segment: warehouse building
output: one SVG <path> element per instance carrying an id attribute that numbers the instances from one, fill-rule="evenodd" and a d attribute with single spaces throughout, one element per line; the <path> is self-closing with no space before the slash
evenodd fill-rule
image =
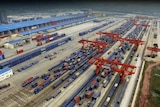
<path id="1" fill-rule="evenodd" d="M 87 17 L 87 15 L 85 14 L 72 14 L 74 15 L 59 16 L 55 17 L 47 18 L 40 19 L 27 21 L 14 23 L 10 24 L 1 25 L 0 28 L 0 36 L 8 34 L 13 34 L 21 32 L 23 32 L 37 28 L 36 29 L 42 28 L 48 26 L 50 26 L 62 23 L 63 22 L 65 22 L 79 19 Z"/>
<path id="2" fill-rule="evenodd" d="M 13 72 L 11 68 L 6 67 L 2 69 L 0 69 L 0 81 L 4 81 L 3 80 L 8 78 L 13 75 Z"/>

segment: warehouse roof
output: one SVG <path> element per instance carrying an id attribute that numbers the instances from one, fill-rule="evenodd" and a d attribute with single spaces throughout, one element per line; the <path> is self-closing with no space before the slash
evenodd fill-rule
<path id="1" fill-rule="evenodd" d="M 11 30 L 18 29 L 16 28 L 21 28 L 25 27 L 32 26 L 40 24 L 47 23 L 53 21 L 64 20 L 65 19 L 77 17 L 84 16 L 84 14 L 74 14 L 72 15 L 60 16 L 48 18 L 34 20 L 21 22 L 9 24 L 5 24 L 0 26 L 0 32 Z"/>
<path id="2" fill-rule="evenodd" d="M 74 23 L 80 22 L 86 20 L 88 20 L 96 17 L 87 17 L 89 18 L 78 19 L 80 20 L 75 20 L 67 22 L 65 22 L 55 25 L 42 28 L 29 31 L 20 33 L 20 34 L 24 35 L 28 35 L 34 33 L 40 32 L 41 31 L 45 31 L 49 29 L 53 29 L 58 27 L 68 25 Z"/>
<path id="3" fill-rule="evenodd" d="M 10 68 L 6 67 L 2 69 L 0 69 L 0 74 L 2 74 L 12 69 Z"/>
<path id="4" fill-rule="evenodd" d="M 22 39 L 16 39 L 18 40 L 14 40 L 7 42 L 10 44 L 15 44 L 20 42 L 24 42 L 23 41 Z"/>

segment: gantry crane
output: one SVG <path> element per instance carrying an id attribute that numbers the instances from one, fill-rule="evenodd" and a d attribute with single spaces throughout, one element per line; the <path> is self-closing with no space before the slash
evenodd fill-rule
<path id="1" fill-rule="evenodd" d="M 133 69 L 137 67 L 136 66 L 125 64 L 115 61 L 113 61 L 101 58 L 97 57 L 93 57 L 87 62 L 90 64 L 96 65 L 96 75 L 98 75 L 100 70 L 101 70 L 103 66 L 104 66 L 108 63 L 109 64 L 120 66 L 122 66 L 123 69 L 115 68 L 117 67 L 111 66 L 110 68 L 112 71 L 120 73 L 121 77 L 121 81 L 123 81 L 125 77 L 125 75 L 131 75 L 135 73 L 135 72 L 128 71 L 128 67 L 129 68 Z"/>
<path id="2" fill-rule="evenodd" d="M 137 26 L 142 26 L 146 28 L 150 26 L 151 25 L 145 24 L 133 24 Z"/>
<path id="3" fill-rule="evenodd" d="M 153 52 L 160 52 L 160 48 L 154 47 L 147 47 L 147 49 L 151 51 L 151 56 L 153 56 Z"/>
<path id="4" fill-rule="evenodd" d="M 115 38 L 113 39 L 121 42 L 121 44 L 125 41 L 127 41 L 132 44 L 135 44 L 136 48 L 137 51 L 139 45 L 143 45 L 144 43 L 144 41 L 140 40 L 133 39 L 127 38 Z"/>
<path id="5" fill-rule="evenodd" d="M 101 35 L 104 34 L 107 36 L 112 37 L 110 38 L 120 37 L 120 34 L 113 33 L 105 32 L 98 32 L 95 34 L 100 34 L 100 37 L 101 39 Z"/>
<path id="6" fill-rule="evenodd" d="M 85 44 L 89 44 L 89 45 L 94 47 L 98 49 L 98 53 L 101 53 L 105 48 L 109 46 L 110 45 L 105 42 L 94 41 L 82 39 L 83 40 L 78 41 L 78 42 L 83 44 L 82 47 L 83 50 L 85 46 Z"/>

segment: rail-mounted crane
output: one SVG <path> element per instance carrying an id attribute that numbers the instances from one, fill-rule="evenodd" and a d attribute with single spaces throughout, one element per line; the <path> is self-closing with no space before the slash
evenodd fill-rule
<path id="1" fill-rule="evenodd" d="M 105 42 L 101 41 L 102 42 L 98 41 L 94 41 L 82 39 L 83 40 L 78 41 L 78 42 L 83 44 L 82 47 L 83 50 L 85 47 L 85 43 L 88 47 L 88 45 L 91 46 L 92 46 L 98 49 L 98 53 L 101 53 L 105 48 L 109 46 L 110 45 Z"/>
<path id="2" fill-rule="evenodd" d="M 112 64 L 113 65 L 120 66 L 123 68 L 121 69 L 117 68 L 113 66 L 110 66 L 110 68 L 112 71 L 120 73 L 121 77 L 121 81 L 123 81 L 126 75 L 131 75 L 135 73 L 135 72 L 128 71 L 128 67 L 129 68 L 133 69 L 137 67 L 136 66 L 125 64 L 115 61 L 113 61 L 97 57 L 93 57 L 87 62 L 90 64 L 96 65 L 96 75 L 98 75 L 104 65 L 105 66 L 107 64 Z"/>
<path id="3" fill-rule="evenodd" d="M 151 55 L 149 56 L 154 57 L 153 52 L 160 52 L 160 48 L 154 47 L 147 47 L 147 49 L 151 51 Z"/>

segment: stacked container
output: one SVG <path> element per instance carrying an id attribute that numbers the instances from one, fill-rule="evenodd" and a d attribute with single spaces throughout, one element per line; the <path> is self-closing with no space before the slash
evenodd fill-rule
<path id="1" fill-rule="evenodd" d="M 85 97 L 89 99 L 90 98 L 92 97 L 93 91 L 87 91 L 85 95 Z"/>
<path id="2" fill-rule="evenodd" d="M 5 59 L 5 55 L 3 54 L 1 50 L 0 51 L 0 60 L 1 60 Z"/>
<path id="3" fill-rule="evenodd" d="M 16 50 L 17 54 L 23 53 L 25 51 L 21 48 Z"/>

